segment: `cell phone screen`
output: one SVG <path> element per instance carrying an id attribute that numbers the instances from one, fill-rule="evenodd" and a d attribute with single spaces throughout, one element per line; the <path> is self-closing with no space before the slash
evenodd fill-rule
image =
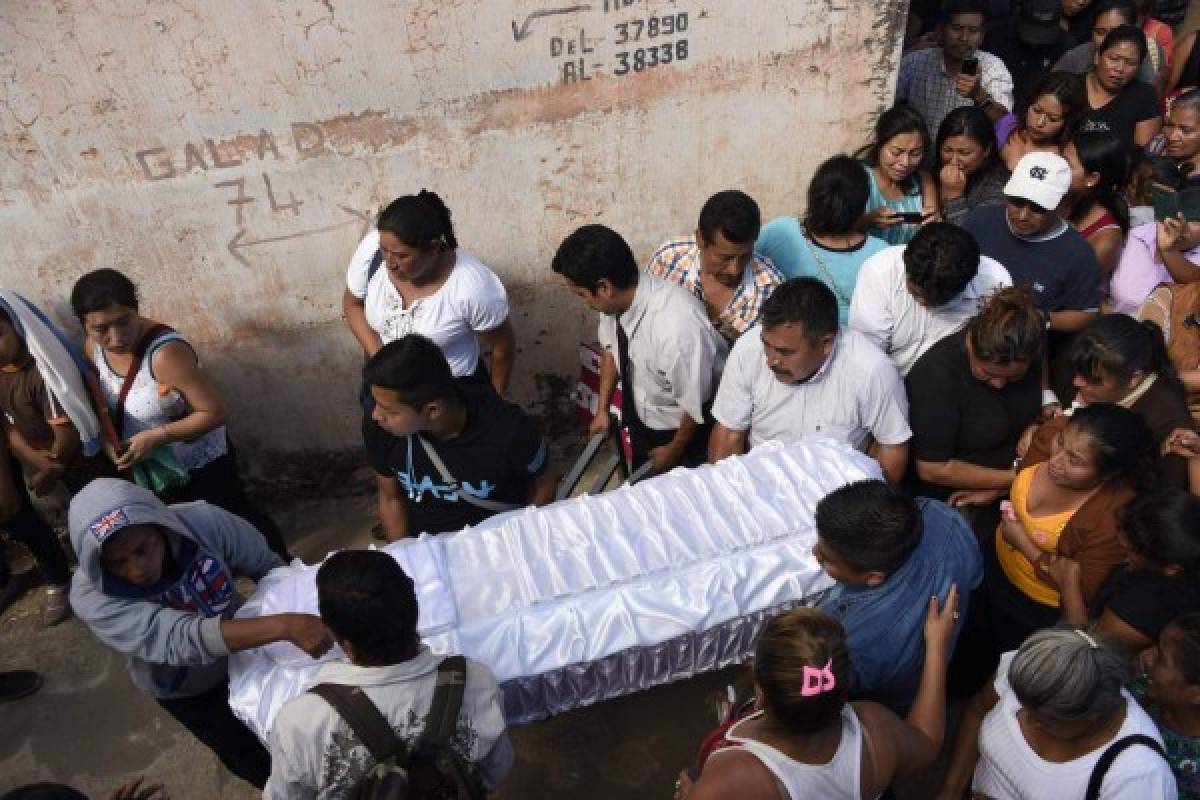
<path id="1" fill-rule="evenodd" d="M 962 74 L 973 75 L 978 74 L 979 64 L 978 58 L 972 57 L 963 59 L 962 64 Z"/>
<path id="2" fill-rule="evenodd" d="M 903 222 L 907 224 L 921 224 L 924 219 L 924 214 L 921 212 L 900 212 L 899 215 Z"/>

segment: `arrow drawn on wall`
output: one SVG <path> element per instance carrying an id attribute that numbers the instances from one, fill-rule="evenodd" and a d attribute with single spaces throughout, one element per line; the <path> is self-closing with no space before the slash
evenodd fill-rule
<path id="1" fill-rule="evenodd" d="M 240 251 L 244 249 L 260 245 L 300 238 L 327 232 L 358 224 L 367 227 L 370 221 L 370 215 L 340 204 L 338 208 L 350 215 L 352 219 L 316 228 L 283 235 L 258 239 L 247 240 L 248 231 L 240 227 L 227 244 L 228 252 L 237 260 L 245 266 L 251 266 L 250 262 Z"/>
<path id="2" fill-rule="evenodd" d="M 512 21 L 512 29 L 515 42 L 519 42 L 529 37 L 531 24 L 537 19 L 550 16 L 561 15 L 591 10 L 591 4 L 579 4 L 569 7 L 537 11 L 529 14 L 519 27 L 516 21 Z"/>

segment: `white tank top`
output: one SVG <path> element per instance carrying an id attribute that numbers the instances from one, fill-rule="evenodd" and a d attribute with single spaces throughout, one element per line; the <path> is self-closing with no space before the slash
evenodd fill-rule
<path id="1" fill-rule="evenodd" d="M 861 771 L 863 739 L 861 725 L 850 704 L 845 704 L 841 710 L 841 738 L 836 753 L 828 763 L 816 765 L 798 762 L 765 743 L 756 740 L 738 736 L 736 732 L 746 721 L 761 716 L 762 711 L 752 715 L 734 725 L 726 734 L 726 739 L 754 756 L 769 769 L 791 800 L 806 800 L 811 797 L 826 800 L 861 800 Z M 713 752 L 714 757 L 734 747 Z"/>
<path id="2" fill-rule="evenodd" d="M 159 384 L 153 374 L 151 365 L 155 353 L 163 346 L 172 341 L 187 342 L 177 332 L 167 331 L 156 337 L 149 346 L 126 399 L 123 423 L 123 436 L 127 439 L 137 432 L 149 430 L 182 417 L 191 411 L 178 391 L 169 387 L 160 397 Z M 174 442 L 169 445 L 181 464 L 190 470 L 203 467 L 227 452 L 226 428 L 222 425 L 191 441 Z M 115 414 L 117 401 L 125 378 L 111 368 L 101 347 L 96 343 L 92 355 L 93 361 L 97 367 L 99 382 L 106 398 L 110 413 Z"/>

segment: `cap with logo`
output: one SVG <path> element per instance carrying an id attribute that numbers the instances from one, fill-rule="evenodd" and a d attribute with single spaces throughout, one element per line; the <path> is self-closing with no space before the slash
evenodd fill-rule
<path id="1" fill-rule="evenodd" d="M 1018 17 L 1018 36 L 1021 41 L 1032 46 L 1045 46 L 1055 43 L 1062 34 L 1059 24 L 1061 16 L 1061 0 L 1024 0 L 1021 4 L 1021 10 Z"/>
<path id="2" fill-rule="evenodd" d="M 1003 191 L 1006 196 L 1026 199 L 1049 211 L 1056 209 L 1071 186 L 1071 170 L 1067 161 L 1059 155 L 1046 152 L 1030 152 L 1020 159 Z"/>

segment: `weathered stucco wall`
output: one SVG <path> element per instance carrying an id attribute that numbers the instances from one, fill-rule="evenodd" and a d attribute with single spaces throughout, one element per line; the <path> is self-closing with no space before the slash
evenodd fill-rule
<path id="1" fill-rule="evenodd" d="M 344 264 L 375 211 L 394 196 L 428 186 L 451 206 L 461 243 L 496 268 L 510 291 L 519 346 L 516 394 L 534 408 L 553 401 L 555 377 L 577 373 L 575 344 L 595 324 L 547 269 L 561 236 L 583 222 L 602 221 L 623 232 L 643 257 L 663 238 L 692 230 L 700 204 L 713 191 L 737 186 L 757 197 L 767 216 L 798 211 L 811 169 L 824 156 L 856 147 L 891 94 L 905 0 L 493 0 L 322 0 L 210 0 L 206 3 L 154 0 L 8 0 L 0 12 L 0 283 L 28 294 L 77 332 L 66 301 L 76 277 L 99 265 L 121 268 L 139 284 L 147 313 L 174 325 L 194 340 L 225 393 L 244 458 L 271 472 L 303 462 L 299 453 L 343 451 L 357 444 L 356 389 L 361 358 L 339 318 Z"/>

